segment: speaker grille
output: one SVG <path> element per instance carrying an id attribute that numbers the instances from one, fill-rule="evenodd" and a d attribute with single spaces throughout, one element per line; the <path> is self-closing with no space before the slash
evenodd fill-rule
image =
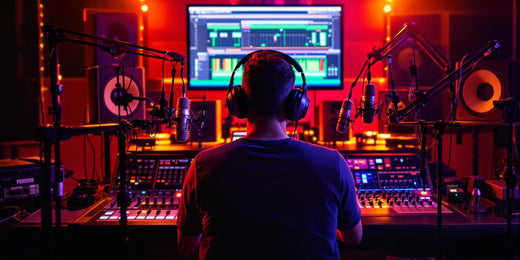
<path id="1" fill-rule="evenodd" d="M 87 121 L 90 123 L 109 123 L 118 122 L 120 113 L 122 119 L 134 120 L 135 119 L 145 119 L 144 101 L 132 100 L 126 108 L 122 106 L 118 106 L 115 99 L 118 95 L 118 91 L 117 83 L 121 84 L 122 94 L 130 94 L 134 97 L 145 97 L 144 68 L 140 67 L 125 67 L 119 74 L 117 78 L 116 66 L 96 66 L 87 69 L 89 101 L 88 104 L 88 117 Z"/>
<path id="2" fill-rule="evenodd" d="M 124 42 L 137 45 L 138 41 L 138 17 L 137 13 L 116 12 L 106 12 L 95 10 L 86 10 L 85 33 L 111 40 Z M 99 65 L 103 66 L 106 65 L 111 66 L 115 65 L 138 66 L 138 58 L 136 55 L 122 52 L 116 48 L 110 48 L 110 45 L 98 39 L 97 43 L 107 45 L 107 48 L 88 46 L 85 47 L 85 65 L 88 67 Z"/>
<path id="3" fill-rule="evenodd" d="M 461 84 L 460 97 L 461 103 L 458 107 L 457 112 L 457 120 L 470 121 L 503 121 L 502 111 L 494 106 L 493 101 L 509 98 L 518 98 L 518 88 L 520 69 L 519 63 L 514 61 L 506 60 L 485 60 L 478 64 L 473 71 L 464 77 Z"/>

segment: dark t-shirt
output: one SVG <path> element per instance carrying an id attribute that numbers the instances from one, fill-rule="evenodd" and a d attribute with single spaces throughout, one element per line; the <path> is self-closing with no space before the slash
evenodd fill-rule
<path id="1" fill-rule="evenodd" d="M 195 158 L 186 176 L 183 189 L 183 194 L 178 215 L 178 228 L 187 235 L 203 234 L 199 255 L 201 259 L 340 259 L 336 237 L 336 229 L 345 230 L 352 228 L 360 221 L 361 215 L 357 202 L 352 174 L 349 169 L 343 156 L 336 150 L 295 140 L 290 138 L 272 141 L 252 140 L 243 138 L 233 142 L 200 152 Z"/>

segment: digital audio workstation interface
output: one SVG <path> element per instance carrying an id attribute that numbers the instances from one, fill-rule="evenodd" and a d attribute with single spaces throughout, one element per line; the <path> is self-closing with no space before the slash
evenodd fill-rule
<path id="1" fill-rule="evenodd" d="M 253 51 L 261 49 L 274 49 L 286 53 L 298 62 L 305 73 L 307 86 L 311 89 L 325 88 L 334 89 L 342 88 L 342 6 L 188 6 L 188 58 L 189 62 L 188 87 L 192 89 L 202 88 L 209 89 L 220 89 L 228 87 L 233 70 L 242 57 Z M 238 68 L 233 79 L 236 84 L 241 84 L 242 69 Z M 302 79 L 296 76 L 296 85 L 301 85 Z"/>

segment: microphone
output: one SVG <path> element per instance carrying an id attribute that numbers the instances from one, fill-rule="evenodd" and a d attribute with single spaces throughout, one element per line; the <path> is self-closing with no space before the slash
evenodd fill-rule
<path id="1" fill-rule="evenodd" d="M 159 101 L 159 106 L 160 114 L 164 117 L 163 119 L 167 120 L 167 108 L 168 102 L 165 95 L 165 90 L 163 85 L 163 87 L 161 97 Z"/>
<path id="2" fill-rule="evenodd" d="M 176 112 L 176 118 L 177 122 L 176 129 L 176 136 L 175 140 L 178 142 L 186 142 L 188 139 L 190 124 L 190 103 L 188 98 L 186 97 L 180 97 L 178 100 Z"/>
<path id="3" fill-rule="evenodd" d="M 204 128 L 205 124 L 205 123 L 207 120 L 206 112 L 207 108 L 208 107 L 204 104 L 202 108 L 200 120 L 200 132 L 201 134 Z"/>
<path id="4" fill-rule="evenodd" d="M 376 112 L 375 109 L 375 85 L 370 83 L 368 83 L 365 87 L 361 102 L 361 109 L 364 123 L 372 123 Z"/>
<path id="5" fill-rule="evenodd" d="M 179 53 L 167 51 L 165 54 L 166 55 L 170 57 L 175 61 L 180 62 L 184 62 L 185 57 L 184 56 L 179 54 Z"/>
<path id="6" fill-rule="evenodd" d="M 339 133 L 345 134 L 347 131 L 349 127 L 351 112 L 353 106 L 353 102 L 349 99 L 345 99 L 342 104 L 339 114 L 338 119 L 336 126 L 336 131 Z"/>

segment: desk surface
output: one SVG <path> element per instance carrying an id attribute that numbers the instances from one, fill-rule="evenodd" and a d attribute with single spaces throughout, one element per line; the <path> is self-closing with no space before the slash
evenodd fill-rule
<path id="1" fill-rule="evenodd" d="M 355 249 L 340 247 L 348 255 L 353 252 L 373 255 L 375 251 L 377 255 L 406 256 L 436 256 L 440 245 L 443 249 L 442 255 L 464 258 L 469 257 L 489 258 L 502 257 L 512 250 L 511 255 L 520 256 L 518 245 L 512 249 L 508 247 L 509 241 L 520 242 L 520 218 L 514 216 L 511 228 L 512 236 L 508 237 L 507 222 L 504 216 L 495 215 L 489 212 L 482 214 L 466 214 L 458 211 L 457 207 L 450 206 L 452 214 L 442 216 L 441 236 L 439 236 L 437 222 L 437 215 L 391 216 L 362 216 L 364 232 L 362 244 Z M 62 225 L 61 241 L 55 242 L 64 248 L 65 259 L 78 251 L 93 257 L 103 250 L 110 250 L 111 257 L 117 257 L 118 251 L 114 251 L 114 247 L 120 238 L 121 230 L 118 225 L 106 226 L 72 226 Z M 137 256 L 149 259 L 186 259 L 177 257 L 175 246 L 176 240 L 175 236 L 176 226 L 153 225 L 139 226 L 128 225 L 128 233 L 131 237 L 131 251 Z M 25 247 L 31 243 L 40 243 L 40 231 L 41 213 L 37 211 L 3 234 L 9 237 L 8 243 L 14 243 L 13 250 L 18 247 Z M 70 211 L 64 210 L 62 214 L 63 223 L 66 223 L 83 213 L 83 210 Z M 28 251 L 24 253 L 30 254 L 35 252 Z M 109 256 L 106 252 L 102 254 Z"/>

